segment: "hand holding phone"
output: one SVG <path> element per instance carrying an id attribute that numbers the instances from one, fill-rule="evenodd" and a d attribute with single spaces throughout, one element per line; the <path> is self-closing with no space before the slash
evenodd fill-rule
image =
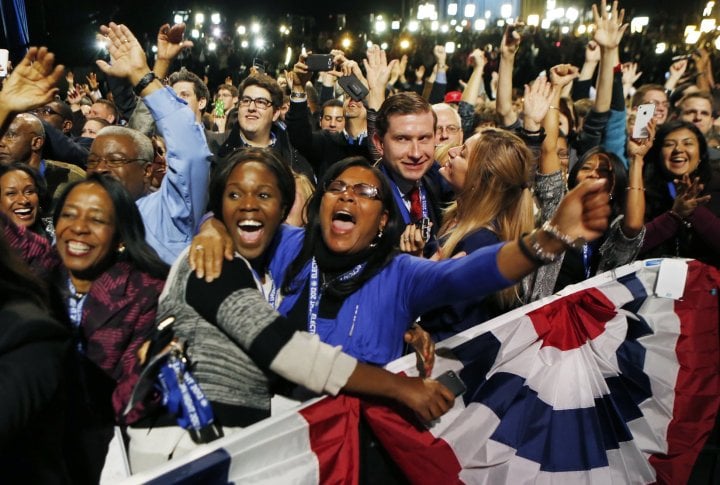
<path id="1" fill-rule="evenodd" d="M 636 139 L 643 139 L 648 138 L 649 134 L 648 135 L 647 125 L 653 117 L 655 112 L 655 105 L 650 103 L 638 105 L 635 121 L 633 128 L 632 137 Z"/>
<path id="2" fill-rule="evenodd" d="M 305 58 L 305 63 L 309 71 L 328 71 L 332 70 L 333 66 L 333 58 L 332 54 L 310 54 Z"/>
<path id="3" fill-rule="evenodd" d="M 450 390 L 456 397 L 466 392 L 467 389 L 464 383 L 458 375 L 454 371 L 450 370 L 436 377 L 436 380 L 442 384 Z"/>

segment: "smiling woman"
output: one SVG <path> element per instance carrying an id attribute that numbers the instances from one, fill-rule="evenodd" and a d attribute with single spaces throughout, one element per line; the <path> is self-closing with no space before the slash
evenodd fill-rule
<path id="1" fill-rule="evenodd" d="M 39 176 L 37 171 L 25 164 L 15 162 L 9 165 L 0 165 L 0 211 L 4 212 L 15 224 L 26 227 L 32 231 L 45 237 L 50 238 L 42 223 L 42 207 L 48 204 L 46 186 L 43 178 Z"/>
<path id="2" fill-rule="evenodd" d="M 104 176 L 92 175 L 86 180 L 70 185 L 61 196 L 54 216 L 57 238 L 57 248 L 51 248 L 45 239 L 3 217 L 0 223 L 9 241 L 39 275 L 55 283 L 66 305 L 68 318 L 74 333 L 79 365 L 77 389 L 70 397 L 69 416 L 70 426 L 79 442 L 67 445 L 68 458 L 75 483 L 97 482 L 115 423 L 131 423 L 143 416 L 144 410 L 140 405 L 127 415 L 122 415 L 140 371 L 136 351 L 152 330 L 158 298 L 163 285 L 167 267 L 145 241 L 144 228 L 138 209 L 119 181 Z"/>
<path id="3" fill-rule="evenodd" d="M 653 147 L 648 154 L 645 174 L 647 209 L 645 213 L 647 233 L 641 253 L 642 257 L 654 257 L 666 255 L 695 258 L 718 267 L 720 263 L 720 193 L 711 191 L 709 187 L 717 187 L 719 171 L 712 171 L 705 138 L 694 124 L 682 121 L 664 123 L 658 131 Z"/>

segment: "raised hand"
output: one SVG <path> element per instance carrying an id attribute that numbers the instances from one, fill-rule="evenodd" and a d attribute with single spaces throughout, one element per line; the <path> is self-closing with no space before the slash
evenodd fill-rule
<path id="1" fill-rule="evenodd" d="M 424 78 L 426 70 L 425 66 L 422 64 L 415 69 L 415 73 L 417 82 L 422 82 Z"/>
<path id="2" fill-rule="evenodd" d="M 521 24 L 508 24 L 503 35 L 500 47 L 501 56 L 506 58 L 510 57 L 514 57 L 520 46 L 521 36 L 515 27 L 523 25 Z"/>
<path id="3" fill-rule="evenodd" d="M 94 91 L 98 89 L 99 89 L 99 83 L 98 83 L 96 74 L 93 71 L 86 76 L 90 90 Z"/>
<path id="4" fill-rule="evenodd" d="M 624 33 L 629 24 L 623 24 L 625 11 L 623 9 L 618 12 L 618 1 L 613 1 L 611 12 L 608 13 L 606 7 L 606 0 L 601 0 L 600 11 L 598 11 L 597 5 L 593 4 L 592 8 L 594 20 L 596 27 L 593 38 L 602 49 L 612 49 L 618 47 Z"/>
<path id="5" fill-rule="evenodd" d="M 54 54 L 48 51 L 47 47 L 30 47 L 26 55 L 6 80 L 0 93 L 0 110 L 5 113 L 19 113 L 43 105 L 53 100 L 58 91 L 56 85 L 63 75 L 65 68 L 61 65 L 54 66 Z"/>
<path id="6" fill-rule="evenodd" d="M 433 50 L 434 55 L 438 69 L 447 69 L 446 59 L 447 61 L 447 54 L 443 45 L 436 45 Z"/>
<path id="7" fill-rule="evenodd" d="M 581 238 L 588 242 L 597 239 L 606 231 L 611 210 L 609 204 L 609 194 L 605 191 L 606 179 L 588 179 L 582 182 L 565 196 L 561 202 L 551 222 L 562 233 L 573 239 Z"/>
<path id="8" fill-rule="evenodd" d="M 480 49 L 475 48 L 470 54 L 469 58 L 473 67 L 477 69 L 483 70 L 486 63 L 486 58 L 484 52 Z"/>
<path id="9" fill-rule="evenodd" d="M 601 58 L 601 52 L 597 43 L 593 40 L 591 40 L 586 47 L 585 52 L 585 63 L 594 63 L 596 64 L 600 62 Z"/>
<path id="10" fill-rule="evenodd" d="M 690 216 L 698 206 L 706 203 L 710 201 L 711 197 L 709 194 L 698 198 L 705 186 L 700 182 L 699 176 L 692 180 L 687 173 L 680 179 L 675 181 L 678 187 L 677 195 L 672 206 L 672 211 L 680 217 L 684 219 Z"/>
<path id="11" fill-rule="evenodd" d="M 523 104 L 523 114 L 526 128 L 535 131 L 539 125 L 541 125 L 550 107 L 553 96 L 553 85 L 547 81 L 545 77 L 538 77 L 529 85 L 525 85 Z M 532 122 L 533 126 L 529 126 L 528 122 Z"/>
<path id="12" fill-rule="evenodd" d="M 561 88 L 568 84 L 579 76 L 578 68 L 569 64 L 561 64 L 552 67 L 550 70 L 550 80 L 553 86 Z"/>
<path id="13" fill-rule="evenodd" d="M 624 86 L 631 86 L 642 76 L 642 72 L 637 72 L 637 63 L 630 62 L 622 64 L 622 82 Z"/>
<path id="14" fill-rule="evenodd" d="M 189 40 L 183 40 L 186 25 L 182 23 L 172 25 L 165 24 L 160 27 L 157 36 L 157 58 L 160 60 L 172 60 L 176 58 L 183 49 L 193 47 L 193 42 Z"/>
<path id="15" fill-rule="evenodd" d="M 684 75 L 687 68 L 688 63 L 688 59 L 681 59 L 671 64 L 670 69 L 669 67 L 670 76 L 676 78 L 680 78 Z"/>
<path id="16" fill-rule="evenodd" d="M 111 22 L 106 26 L 104 25 L 100 27 L 100 31 L 99 38 L 106 42 L 107 48 L 112 62 L 108 63 L 103 60 L 97 60 L 96 63 L 101 70 L 106 74 L 111 76 L 129 79 L 134 86 L 142 77 L 150 71 L 148 67 L 144 50 L 132 32 L 124 25 Z"/>
<path id="17" fill-rule="evenodd" d="M 396 59 L 388 62 L 385 51 L 375 44 L 367 50 L 367 57 L 363 61 L 367 73 L 366 77 L 370 90 L 384 90 L 387 85 L 391 73 L 394 66 L 399 61 Z"/>

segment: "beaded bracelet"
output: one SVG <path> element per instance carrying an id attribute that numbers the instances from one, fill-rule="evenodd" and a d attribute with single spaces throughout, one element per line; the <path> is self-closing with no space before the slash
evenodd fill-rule
<path id="1" fill-rule="evenodd" d="M 527 259 L 538 265 L 542 265 L 546 263 L 546 262 L 533 252 L 526 244 L 524 239 L 529 233 L 523 233 L 518 240 L 518 246 L 520 250 Z"/>
<path id="2" fill-rule="evenodd" d="M 554 238 L 560 241 L 565 245 L 569 247 L 577 249 L 582 247 L 586 242 L 584 238 L 580 237 L 572 238 L 568 235 L 561 232 L 558 227 L 554 226 L 550 221 L 546 221 L 540 228 Z"/>
<path id="3" fill-rule="evenodd" d="M 531 243 L 531 247 L 527 246 L 524 240 L 524 237 L 529 234 L 523 234 L 518 241 L 518 246 L 523 255 L 535 263 L 541 265 L 554 262 L 558 259 L 561 253 L 552 253 L 545 250 L 537 239 L 537 229 L 529 233 Z"/>

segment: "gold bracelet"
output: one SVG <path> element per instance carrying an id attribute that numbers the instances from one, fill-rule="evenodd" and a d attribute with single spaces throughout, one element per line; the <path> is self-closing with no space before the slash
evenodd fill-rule
<path id="1" fill-rule="evenodd" d="M 550 107 L 549 105 L 549 109 L 554 109 L 559 111 L 559 108 L 551 105 Z"/>
<path id="2" fill-rule="evenodd" d="M 646 191 L 646 189 L 641 187 L 632 187 L 628 186 L 630 187 L 626 187 L 626 191 L 635 190 Z"/>

